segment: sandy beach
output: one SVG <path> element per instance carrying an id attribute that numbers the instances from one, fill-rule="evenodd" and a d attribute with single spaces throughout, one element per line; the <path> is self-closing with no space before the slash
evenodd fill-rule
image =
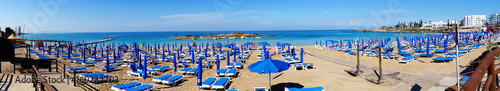
<path id="1" fill-rule="evenodd" d="M 349 75 L 344 70 L 353 68 L 350 67 L 334 63 L 309 55 L 304 55 L 304 63 L 314 63 L 316 68 L 317 69 L 295 70 L 292 65 L 288 70 L 271 75 L 272 81 L 272 89 L 276 91 L 284 90 L 283 89 L 284 84 L 289 84 L 293 86 L 304 87 L 304 88 L 322 86 L 327 91 L 347 90 L 350 91 L 363 91 L 368 90 L 385 91 L 393 89 L 406 83 L 398 80 L 399 83 L 397 83 L 390 86 L 384 86 L 372 83 L 363 78 Z M 138 82 L 155 85 L 155 90 L 164 91 L 194 91 L 198 90 L 196 83 L 197 78 L 196 75 L 184 75 L 185 81 L 173 87 L 168 85 L 153 83 L 151 79 L 167 74 L 179 74 L 171 70 L 159 74 L 150 76 L 145 80 L 137 76 L 130 76 L 126 73 L 131 69 L 128 67 L 124 67 L 120 66 L 117 70 L 106 73 L 114 76 L 118 76 L 120 80 L 118 82 L 108 83 L 97 83 L 99 84 L 87 83 L 93 88 L 91 89 L 82 87 L 82 89 L 93 90 L 110 90 L 111 86 L 133 82 Z M 455 60 L 447 63 L 432 63 L 430 58 L 420 58 L 407 64 L 398 63 L 398 59 L 383 59 L 383 68 L 386 69 L 413 75 L 421 75 L 430 73 L 443 74 L 449 74 L 455 72 Z M 257 61 L 256 55 L 260 53 L 256 50 L 252 50 L 252 54 L 243 66 L 243 69 L 238 69 L 237 77 L 230 77 L 231 84 L 226 89 L 237 89 L 241 91 L 251 91 L 255 87 L 265 87 L 269 89 L 268 74 L 259 74 L 250 72 L 247 68 L 247 66 Z M 307 52 L 312 52 L 356 63 L 356 56 L 343 52 L 324 49 L 319 49 L 312 46 L 296 46 L 297 49 L 302 48 Z M 485 45 L 477 50 L 460 57 L 460 65 L 463 66 L 467 65 L 471 60 L 479 56 L 486 49 Z M 366 65 L 378 67 L 378 58 L 374 57 L 360 56 L 360 63 Z M 209 77 L 216 77 L 216 67 L 214 63 L 212 69 L 206 68 L 203 69 L 203 80 Z M 12 73 L 12 64 L 3 61 L 2 68 L 8 70 L 2 70 L 3 73 Z M 106 72 L 101 70 L 103 68 L 91 66 L 88 72 L 91 73 Z M 60 62 L 67 63 L 75 67 L 84 67 L 80 64 L 71 63 L 63 58 L 59 58 Z M 16 51 L 17 57 L 23 57 L 24 53 L 24 49 L 19 47 Z M 167 65 L 172 66 L 171 62 L 160 62 L 156 65 Z M 225 68 L 226 60 L 221 60 L 220 65 L 221 68 Z M 280 56 L 273 56 L 270 58 L 282 60 Z M 99 65 L 105 65 L 105 62 L 99 62 Z M 433 57 L 442 56 L 442 54 L 438 54 Z M 58 88 L 66 88 L 65 86 L 55 87 Z M 148 63 L 148 67 L 155 66 Z M 271 50 L 275 50 L 275 47 L 271 47 Z M 212 56 L 207 58 L 211 60 Z M 191 64 L 191 67 L 197 67 Z M 180 70 L 184 68 L 179 68 L 176 70 Z"/>

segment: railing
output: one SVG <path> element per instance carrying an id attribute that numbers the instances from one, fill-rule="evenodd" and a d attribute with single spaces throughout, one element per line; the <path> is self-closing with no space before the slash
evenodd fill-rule
<path id="1" fill-rule="evenodd" d="M 56 63 L 56 71 L 59 72 L 58 66 L 62 66 L 58 64 L 62 64 L 63 67 L 59 67 L 64 69 L 62 69 L 63 71 L 63 77 L 70 77 L 72 74 L 73 78 L 72 77 L 73 81 L 73 85 L 76 86 L 77 86 L 76 83 L 77 85 L 77 80 L 75 67 L 73 67 L 70 65 L 66 63 L 60 62 L 62 63 Z M 73 68 L 73 72 L 67 71 L 65 70 L 68 68 Z M 67 74 L 69 75 L 66 75 Z"/>
<path id="2" fill-rule="evenodd" d="M 483 87 L 482 86 L 482 91 L 488 91 L 486 90 L 495 91 L 500 91 L 499 87 L 498 89 L 497 86 L 497 76 L 500 72 L 500 67 L 499 69 L 495 69 L 495 64 L 494 57 L 500 55 L 500 49 L 496 49 L 491 51 L 480 61 L 479 65 L 474 71 L 469 79 L 464 85 L 465 86 L 461 87 L 461 91 L 472 91 L 478 89 L 479 86 L 482 80 L 486 73 L 488 73 L 488 75 L 485 83 Z"/>
<path id="3" fill-rule="evenodd" d="M 32 78 L 37 78 L 40 80 L 38 81 L 34 81 L 33 83 L 33 87 L 35 87 L 35 90 L 38 91 L 54 91 L 53 87 L 47 83 L 47 82 L 44 78 L 39 72 L 37 68 L 37 67 L 34 66 L 36 65 L 32 65 L 33 72 L 32 73 Z"/>

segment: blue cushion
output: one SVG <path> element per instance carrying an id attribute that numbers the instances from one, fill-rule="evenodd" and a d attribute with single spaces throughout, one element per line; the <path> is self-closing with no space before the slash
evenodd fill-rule
<path id="1" fill-rule="evenodd" d="M 202 85 L 210 85 L 215 82 L 216 78 L 210 77 L 208 78 L 204 81 L 203 80 Z"/>
<path id="2" fill-rule="evenodd" d="M 219 78 L 219 80 L 212 85 L 218 86 L 222 86 L 226 84 L 229 79 L 230 78 Z"/>
<path id="3" fill-rule="evenodd" d="M 136 87 L 125 89 L 123 90 L 128 91 L 142 91 L 146 90 L 150 88 L 151 88 L 155 87 L 153 85 L 145 84 L 137 87 Z"/>
<path id="4" fill-rule="evenodd" d="M 134 87 L 142 84 L 138 82 L 132 82 L 130 83 L 124 84 L 112 86 L 112 87 L 120 89 L 121 89 L 129 88 Z"/>

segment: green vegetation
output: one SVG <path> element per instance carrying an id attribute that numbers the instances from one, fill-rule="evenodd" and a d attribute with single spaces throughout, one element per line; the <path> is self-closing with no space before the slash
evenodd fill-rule
<path id="1" fill-rule="evenodd" d="M 426 31 L 430 31 L 430 29 L 403 29 L 405 30 L 400 30 L 403 31 L 415 32 Z"/>

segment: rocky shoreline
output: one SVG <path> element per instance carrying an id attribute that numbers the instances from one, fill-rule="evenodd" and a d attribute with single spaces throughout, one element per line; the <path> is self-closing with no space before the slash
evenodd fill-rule
<path id="1" fill-rule="evenodd" d="M 172 37 L 172 39 L 178 39 L 176 40 L 185 39 L 192 39 L 194 40 L 198 38 L 207 39 L 217 39 L 228 38 L 232 39 L 241 38 L 243 39 L 248 37 L 249 38 L 264 38 L 270 36 L 274 36 L 276 35 L 258 34 L 250 33 L 238 32 L 235 32 L 231 33 L 224 34 L 208 35 L 186 35 L 179 37 Z"/>

